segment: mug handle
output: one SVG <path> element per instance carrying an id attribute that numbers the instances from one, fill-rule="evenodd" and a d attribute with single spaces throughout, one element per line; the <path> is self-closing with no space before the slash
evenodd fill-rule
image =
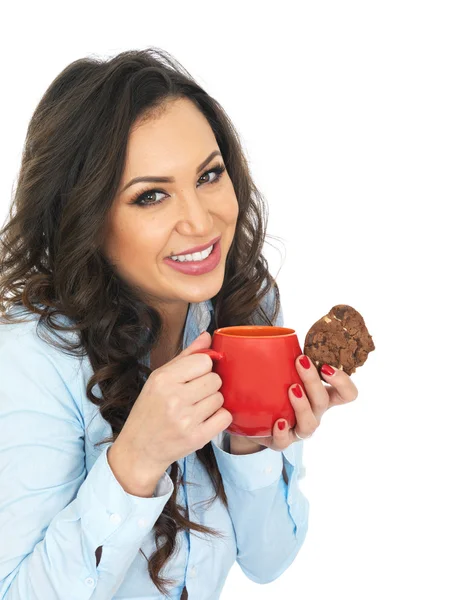
<path id="1" fill-rule="evenodd" d="M 221 360 L 225 357 L 223 352 L 216 351 L 212 349 L 198 349 L 200 350 L 196 350 L 191 354 L 202 353 L 207 354 L 214 360 Z"/>

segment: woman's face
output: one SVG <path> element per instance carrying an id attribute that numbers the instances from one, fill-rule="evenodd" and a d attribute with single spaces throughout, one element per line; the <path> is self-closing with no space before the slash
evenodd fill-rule
<path id="1" fill-rule="evenodd" d="M 223 283 L 226 258 L 233 240 L 238 213 L 238 204 L 232 182 L 226 170 L 220 178 L 211 169 L 224 164 L 214 135 L 207 120 L 194 104 L 185 98 L 171 102 L 161 116 L 136 123 L 129 135 L 125 169 L 111 210 L 104 250 L 106 255 L 124 279 L 140 288 L 152 305 L 168 309 L 169 313 L 186 308 L 188 303 L 196 303 L 212 297 L 218 293 Z M 206 244 L 221 235 L 221 260 L 212 271 L 199 275 L 186 274 L 176 270 L 163 260 L 170 255 L 178 254 L 195 246 Z M 140 182 L 129 185 L 132 179 L 145 176 L 173 177 L 174 181 L 169 183 Z M 197 174 L 197 168 L 215 151 L 219 152 Z M 131 203 L 139 197 L 141 205 Z"/>

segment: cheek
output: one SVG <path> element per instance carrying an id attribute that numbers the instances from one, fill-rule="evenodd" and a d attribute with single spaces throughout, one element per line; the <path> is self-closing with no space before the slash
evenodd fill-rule
<path id="1" fill-rule="evenodd" d="M 148 220 L 141 218 L 137 214 L 137 218 L 126 218 L 118 219 L 113 223 L 107 238 L 107 242 L 105 245 L 107 255 L 117 263 L 125 263 L 131 259 L 135 262 L 140 260 L 140 256 L 144 260 L 148 262 L 149 256 L 158 252 L 158 238 L 160 237 L 158 228 L 152 224 L 152 219 Z"/>
<path id="2" fill-rule="evenodd" d="M 221 215 L 224 221 L 231 225 L 236 223 L 239 211 L 239 207 L 237 199 L 234 193 L 226 196 L 223 201 L 221 207 Z"/>

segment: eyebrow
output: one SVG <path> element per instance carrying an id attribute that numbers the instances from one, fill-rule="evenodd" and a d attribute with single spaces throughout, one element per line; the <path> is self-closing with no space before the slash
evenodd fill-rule
<path id="1" fill-rule="evenodd" d="M 172 183 L 175 182 L 175 177 L 159 176 L 141 176 L 132 179 L 125 185 L 119 193 L 121 194 L 128 188 L 136 183 L 143 182 L 168 183 Z M 197 175 L 216 155 L 221 155 L 220 151 L 215 150 L 198 166 L 196 171 Z"/>

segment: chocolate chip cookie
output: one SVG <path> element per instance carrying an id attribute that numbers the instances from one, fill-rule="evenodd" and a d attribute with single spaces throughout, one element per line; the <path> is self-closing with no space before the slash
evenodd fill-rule
<path id="1" fill-rule="evenodd" d="M 366 327 L 363 317 L 355 309 L 348 305 L 336 305 L 323 317 L 310 328 L 306 336 L 304 346 L 304 354 L 310 358 L 320 373 L 321 366 L 325 363 L 344 371 L 349 375 L 355 372 L 356 368 L 364 364 L 370 351 L 375 350 L 374 342 Z"/>

